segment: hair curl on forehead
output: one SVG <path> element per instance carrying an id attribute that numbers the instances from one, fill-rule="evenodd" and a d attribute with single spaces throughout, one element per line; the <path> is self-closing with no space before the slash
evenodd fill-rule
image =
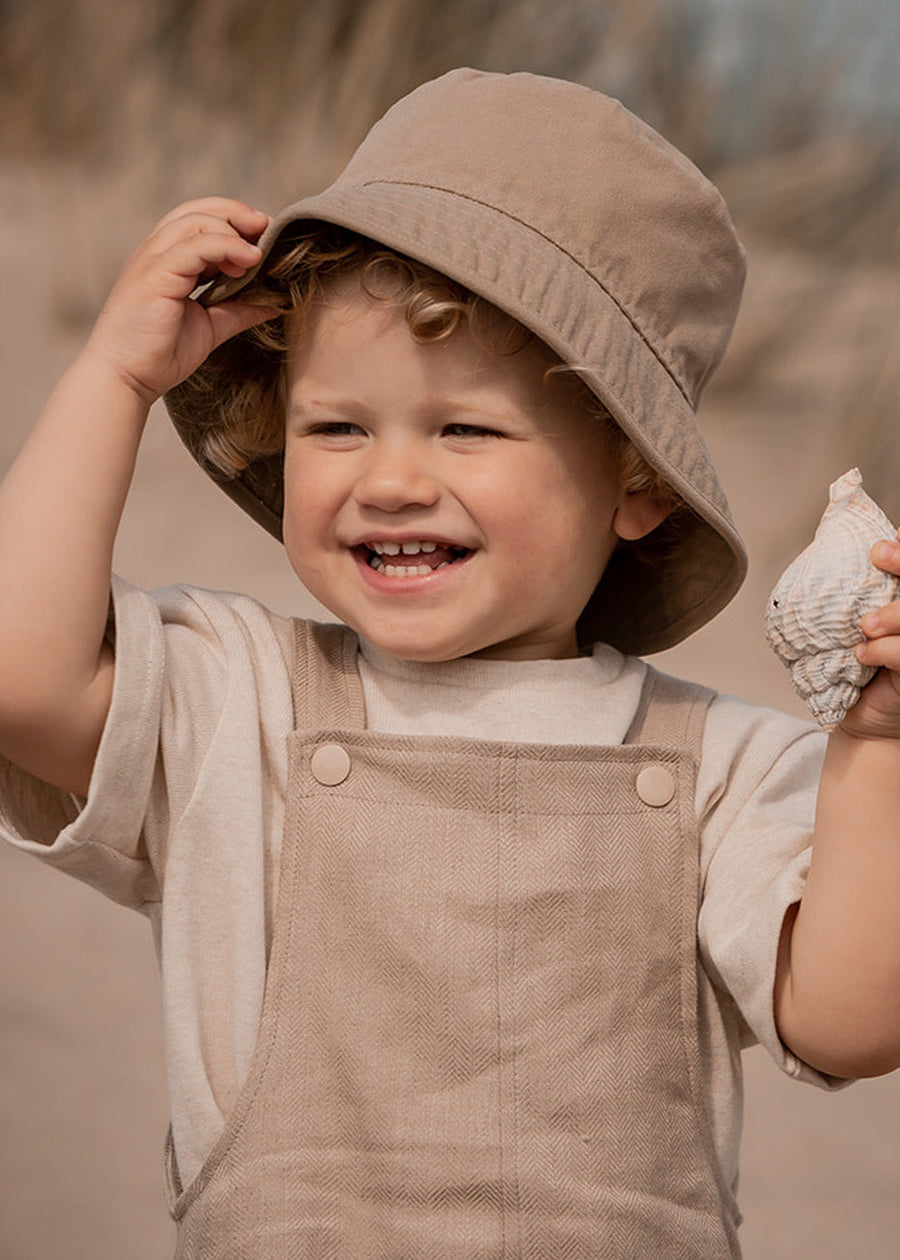
<path id="1" fill-rule="evenodd" d="M 322 300 L 330 283 L 352 274 L 372 300 L 403 311 L 412 336 L 423 343 L 446 340 L 467 323 L 484 346 L 499 355 L 512 354 L 534 338 L 528 330 L 464 286 L 424 264 L 359 235 L 331 225 L 323 225 L 310 232 L 283 236 L 277 254 L 243 294 L 247 299 L 281 307 L 291 316 L 286 329 L 284 318 L 254 329 L 258 342 L 282 353 L 291 348 L 310 308 Z"/>
<path id="2" fill-rule="evenodd" d="M 196 445 L 204 458 L 228 476 L 235 476 L 257 458 L 276 454 L 283 449 L 287 360 L 314 306 L 323 300 L 329 285 L 353 274 L 371 300 L 402 310 L 412 337 L 423 343 L 442 342 L 466 325 L 482 347 L 501 356 L 514 355 L 535 338 L 526 327 L 474 293 L 431 267 L 348 230 L 330 224 L 303 223 L 284 233 L 273 248 L 261 272 L 241 291 L 240 300 L 281 310 L 283 314 L 222 344 L 178 390 L 180 411 L 197 426 Z M 626 491 L 659 493 L 675 505 L 674 493 L 637 451 L 594 394 L 580 380 L 575 369 L 556 360 L 548 348 L 547 379 L 563 375 L 571 382 L 573 395 L 607 437 Z"/>

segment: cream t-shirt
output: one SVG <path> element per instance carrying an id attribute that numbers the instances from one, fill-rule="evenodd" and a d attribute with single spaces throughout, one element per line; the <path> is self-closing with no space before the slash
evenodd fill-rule
<path id="1" fill-rule="evenodd" d="M 74 801 L 11 769 L 0 802 L 0 836 L 148 915 L 153 925 L 162 974 L 167 1071 L 175 1148 L 184 1187 L 196 1176 L 218 1135 L 246 1077 L 260 1019 L 277 884 L 287 771 L 286 739 L 292 727 L 292 624 L 247 597 L 174 587 L 150 594 L 116 581 L 114 588 L 116 671 L 114 696 L 86 801 Z M 701 832 L 702 897 L 697 942 L 705 983 L 701 988 L 701 1053 L 717 1151 L 727 1184 L 736 1185 L 740 1129 L 740 1047 L 759 1040 L 785 1072 L 827 1086 L 835 1085 L 796 1060 L 779 1042 L 771 1009 L 776 952 L 784 912 L 802 894 L 824 738 L 806 722 L 729 697 L 718 697 L 709 710 L 695 797 Z M 646 666 L 601 644 L 590 657 L 561 661 L 516 662 L 469 659 L 437 664 L 403 663 L 363 643 L 359 662 L 369 729 L 394 734 L 450 736 L 556 744 L 620 744 L 634 718 Z"/>

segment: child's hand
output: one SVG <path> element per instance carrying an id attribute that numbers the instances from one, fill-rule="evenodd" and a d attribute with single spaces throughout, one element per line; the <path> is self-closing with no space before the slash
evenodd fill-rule
<path id="1" fill-rule="evenodd" d="M 167 214 L 130 258 L 114 286 L 93 331 L 84 354 L 118 376 L 148 405 L 193 372 L 218 345 L 246 328 L 277 315 L 273 309 L 230 300 L 206 309 L 189 296 L 197 286 L 221 274 L 239 278 L 260 261 L 260 251 L 256 242 L 270 218 L 240 202 L 222 198 L 209 198 L 185 203 Z"/>
<path id="2" fill-rule="evenodd" d="M 900 598 L 884 607 L 866 615 L 860 625 L 867 639 L 855 649 L 861 663 L 878 668 L 878 672 L 863 691 L 859 701 L 850 711 L 841 726 L 847 733 L 867 738 L 900 738 Z M 900 542 L 883 541 L 875 544 L 872 553 L 873 562 L 884 571 L 900 577 Z"/>

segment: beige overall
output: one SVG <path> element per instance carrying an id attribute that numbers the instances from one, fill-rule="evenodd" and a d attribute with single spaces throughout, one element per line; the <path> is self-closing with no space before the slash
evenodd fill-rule
<path id="1" fill-rule="evenodd" d="M 700 1081 L 696 938 L 698 867 L 693 776 L 710 693 L 650 673 L 640 713 L 623 747 L 559 747 L 381 735 L 367 731 L 353 634 L 298 622 L 289 797 L 277 910 L 260 1033 L 249 1076 L 225 1130 L 197 1180 L 183 1193 L 170 1160 L 179 1260 L 700 1260 L 738 1256 L 733 1203 L 721 1181 Z"/>

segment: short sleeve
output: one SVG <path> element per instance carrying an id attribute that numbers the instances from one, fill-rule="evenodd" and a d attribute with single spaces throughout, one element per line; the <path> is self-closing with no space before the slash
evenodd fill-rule
<path id="1" fill-rule="evenodd" d="M 153 777 L 159 719 L 163 656 L 162 627 L 151 597 L 118 581 L 114 589 L 109 636 L 116 644 L 116 665 L 112 701 L 99 748 L 86 801 L 61 792 L 5 762 L 0 800 L 0 833 L 3 839 L 54 867 L 87 882 L 121 904 L 142 910 L 158 900 L 158 890 L 142 837 L 142 824 Z"/>
<path id="2" fill-rule="evenodd" d="M 116 663 L 112 701 L 85 801 L 63 793 L 6 763 L 0 768 L 0 838 L 87 883 L 121 904 L 147 912 L 160 898 L 169 830 L 191 802 L 212 742 L 222 733 L 223 711 L 239 703 L 252 732 L 259 724 L 254 667 L 243 663 L 252 655 L 254 641 L 270 639 L 279 681 L 286 679 L 287 621 L 280 637 L 272 630 L 276 619 L 254 601 L 174 586 L 151 594 L 114 579 L 109 637 L 114 646 Z M 248 676 L 242 693 L 235 696 L 235 674 Z"/>
<path id="3" fill-rule="evenodd" d="M 822 732 L 806 721 L 729 697 L 718 697 L 709 710 L 697 788 L 697 802 L 701 825 L 702 898 L 698 926 L 701 959 L 714 984 L 730 994 L 750 1035 L 744 1039 L 761 1043 L 787 1074 L 827 1087 L 836 1083 L 799 1061 L 780 1041 L 774 1020 L 774 984 L 778 947 L 785 914 L 801 898 L 808 872 L 817 790 L 826 742 Z"/>

